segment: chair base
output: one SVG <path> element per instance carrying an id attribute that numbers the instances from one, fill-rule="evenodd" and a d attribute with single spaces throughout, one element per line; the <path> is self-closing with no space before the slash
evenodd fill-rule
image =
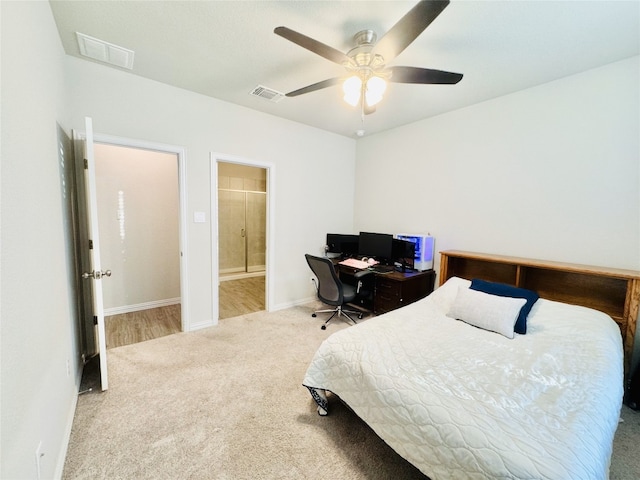
<path id="1" fill-rule="evenodd" d="M 357 315 L 358 320 L 363 318 L 363 313 L 356 311 L 344 309 L 341 305 L 336 308 L 334 309 L 328 309 L 315 311 L 312 315 L 312 317 L 316 317 L 318 313 L 333 313 L 324 323 L 321 327 L 322 330 L 325 330 L 327 325 L 333 318 L 337 316 L 339 317 L 343 316 L 350 320 L 353 324 L 357 324 L 356 320 L 350 315 Z"/>

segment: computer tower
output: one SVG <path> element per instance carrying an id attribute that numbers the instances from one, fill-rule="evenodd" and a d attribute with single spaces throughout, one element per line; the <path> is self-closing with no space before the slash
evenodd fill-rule
<path id="1" fill-rule="evenodd" d="M 434 237 L 429 235 L 411 234 L 406 234 L 396 234 L 394 238 L 412 242 L 415 246 L 415 251 L 414 270 L 423 271 L 433 269 L 434 261 L 434 248 L 435 244 Z"/>

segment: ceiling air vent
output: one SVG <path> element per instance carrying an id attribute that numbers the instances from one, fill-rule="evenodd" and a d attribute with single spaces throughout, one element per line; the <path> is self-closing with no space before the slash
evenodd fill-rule
<path id="1" fill-rule="evenodd" d="M 78 32 L 76 32 L 80 53 L 84 56 L 103 62 L 120 67 L 129 69 L 133 69 L 134 51 L 100 40 Z"/>
<path id="2" fill-rule="evenodd" d="M 257 85 L 250 93 L 250 95 L 262 98 L 268 100 L 272 102 L 277 103 L 285 96 L 283 93 L 277 91 L 261 85 Z"/>

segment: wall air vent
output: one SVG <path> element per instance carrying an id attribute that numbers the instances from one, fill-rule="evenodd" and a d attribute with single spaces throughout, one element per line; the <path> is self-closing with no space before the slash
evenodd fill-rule
<path id="1" fill-rule="evenodd" d="M 258 84 L 250 93 L 250 95 L 259 97 L 268 100 L 272 102 L 277 103 L 285 96 L 285 94 L 264 86 Z"/>
<path id="2" fill-rule="evenodd" d="M 129 69 L 133 69 L 134 51 L 100 40 L 78 32 L 76 32 L 80 53 L 84 56 L 103 62 L 116 66 Z"/>

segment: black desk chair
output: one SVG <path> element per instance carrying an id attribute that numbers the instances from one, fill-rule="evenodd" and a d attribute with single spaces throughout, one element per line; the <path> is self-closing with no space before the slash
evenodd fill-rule
<path id="1" fill-rule="evenodd" d="M 358 295 L 362 286 L 362 277 L 373 274 L 373 272 L 366 270 L 358 271 L 354 276 L 357 281 L 357 287 L 342 283 L 337 274 L 331 260 L 325 257 L 319 257 L 306 254 L 305 257 L 308 264 L 317 279 L 316 289 L 318 298 L 324 303 L 336 307 L 333 309 L 321 310 L 313 312 L 312 317 L 316 317 L 318 313 L 333 313 L 320 328 L 324 330 L 331 319 L 337 315 L 338 317 L 343 316 L 351 320 L 354 324 L 357 323 L 351 315 L 357 315 L 358 319 L 363 318 L 363 313 L 358 311 L 348 310 L 344 308 L 344 304 L 353 301 Z"/>

